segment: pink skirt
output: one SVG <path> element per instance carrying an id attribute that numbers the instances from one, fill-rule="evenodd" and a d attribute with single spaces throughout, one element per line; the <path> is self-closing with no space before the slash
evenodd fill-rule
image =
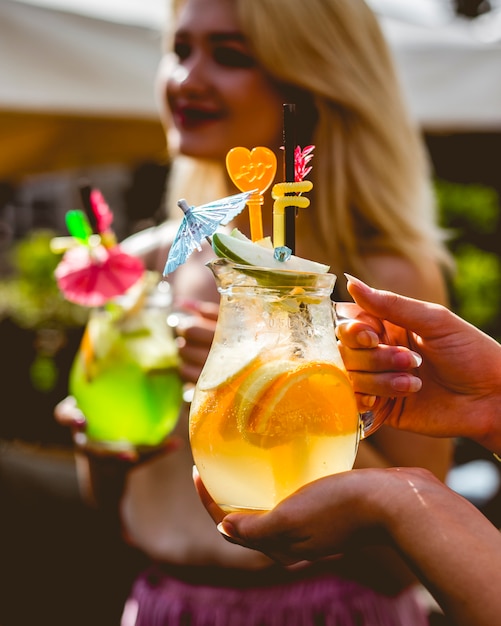
<path id="1" fill-rule="evenodd" d="M 411 588 L 395 596 L 383 595 L 359 584 L 322 571 L 290 574 L 281 568 L 271 568 L 262 572 L 248 572 L 210 568 L 187 568 L 162 566 L 152 566 L 136 580 L 124 610 L 121 626 L 429 626 L 428 618 Z"/>

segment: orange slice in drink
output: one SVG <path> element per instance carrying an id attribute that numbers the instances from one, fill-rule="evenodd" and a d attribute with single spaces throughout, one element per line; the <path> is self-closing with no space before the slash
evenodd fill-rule
<path id="1" fill-rule="evenodd" d="M 228 376 L 220 371 L 203 380 L 203 372 L 197 387 L 203 399 L 199 400 L 196 393 L 193 399 L 190 412 L 190 437 L 194 437 L 200 429 L 206 429 L 206 436 L 210 439 L 221 436 L 225 439 L 230 439 L 238 437 L 238 432 L 234 413 L 235 396 L 251 375 L 254 370 L 260 366 L 261 360 L 253 355 L 249 362 Z"/>
<path id="2" fill-rule="evenodd" d="M 296 362 L 292 360 L 268 361 L 252 371 L 240 387 L 237 402 L 237 422 L 240 433 L 250 442 L 261 447 L 269 447 L 283 444 L 298 436 L 332 436 L 351 433 L 358 429 L 358 413 L 354 393 L 346 373 L 334 364 L 327 362 Z"/>

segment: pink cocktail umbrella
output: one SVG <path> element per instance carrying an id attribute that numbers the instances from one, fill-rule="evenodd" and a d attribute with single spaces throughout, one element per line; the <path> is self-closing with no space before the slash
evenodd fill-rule
<path id="1" fill-rule="evenodd" d="M 93 248 L 88 248 L 80 246 L 69 249 L 56 269 L 55 275 L 59 287 L 68 300 L 85 306 L 101 306 L 115 297 L 123 294 L 143 276 L 144 266 L 140 260 L 123 252 L 118 245 L 111 248 L 100 245 Z"/>
<path id="2" fill-rule="evenodd" d="M 101 306 L 115 297 L 123 294 L 144 275 L 145 269 L 141 260 L 124 252 L 120 247 L 111 228 L 113 216 L 101 193 L 97 190 L 93 190 L 90 195 L 90 204 L 96 218 L 98 234 L 94 236 L 86 215 L 81 211 L 68 211 L 66 218 L 67 226 L 75 244 L 66 251 L 55 272 L 57 284 L 67 300 L 89 307 Z"/>

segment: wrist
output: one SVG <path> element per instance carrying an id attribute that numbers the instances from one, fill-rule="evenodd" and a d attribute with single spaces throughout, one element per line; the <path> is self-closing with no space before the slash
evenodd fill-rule
<path id="1" fill-rule="evenodd" d="M 390 531 L 392 520 L 398 516 L 397 499 L 399 478 L 393 475 L 395 468 L 371 468 L 353 470 L 347 474 L 352 478 L 351 494 L 345 506 L 350 512 L 350 523 L 356 531 L 353 537 L 357 544 L 371 545 L 388 543 L 387 535 Z"/>
<path id="2" fill-rule="evenodd" d="M 482 407 L 472 412 L 472 419 L 474 419 L 477 431 L 475 436 L 468 436 L 474 441 L 501 458 L 501 388 L 499 392 L 491 394 L 482 400 Z"/>
<path id="3" fill-rule="evenodd" d="M 377 477 L 379 484 L 377 488 L 368 489 L 367 505 L 372 511 L 372 523 L 378 526 L 388 537 L 393 537 L 403 525 L 412 524 L 416 510 L 416 501 L 421 502 L 421 491 L 427 489 L 429 482 L 439 482 L 433 474 L 426 469 L 409 467 L 391 467 L 377 470 L 381 476 Z"/>

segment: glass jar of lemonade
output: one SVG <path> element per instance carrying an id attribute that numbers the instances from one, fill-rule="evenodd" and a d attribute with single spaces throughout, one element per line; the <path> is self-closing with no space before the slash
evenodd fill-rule
<path id="1" fill-rule="evenodd" d="M 354 393 L 339 353 L 335 333 L 335 319 L 331 296 L 336 278 L 333 274 L 318 274 L 235 265 L 226 259 L 219 259 L 208 264 L 214 275 L 221 297 L 220 311 L 212 347 L 194 393 L 190 414 L 190 441 L 197 469 L 209 493 L 223 510 L 267 510 L 303 485 L 326 475 L 352 469 L 361 433 L 361 423 Z"/>

